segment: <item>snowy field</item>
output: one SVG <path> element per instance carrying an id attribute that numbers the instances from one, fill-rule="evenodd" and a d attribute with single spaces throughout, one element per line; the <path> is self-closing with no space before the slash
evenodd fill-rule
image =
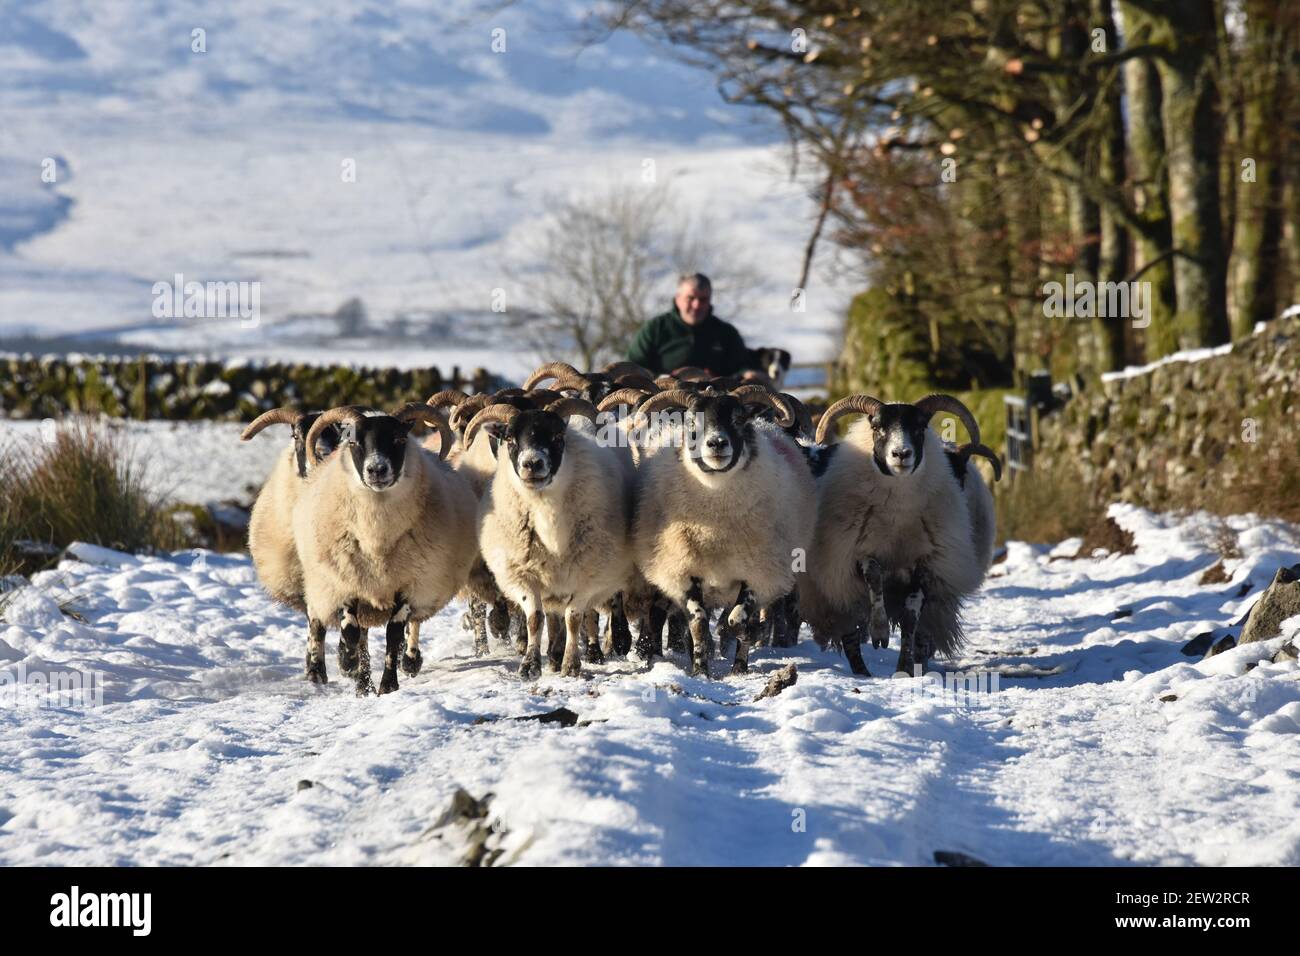
<path id="1" fill-rule="evenodd" d="M 536 355 L 499 331 L 502 316 L 491 311 L 501 289 L 507 310 L 528 306 L 520 277 L 544 267 L 536 242 L 558 202 L 625 188 L 666 188 L 705 234 L 715 263 L 751 269 L 760 279 L 745 290 L 717 288 L 717 312 L 736 321 L 752 345 L 786 346 L 801 361 L 829 358 L 853 282 L 819 268 L 808 287 L 803 314 L 787 307 L 816 209 L 805 181 L 792 181 L 780 131 L 748 110 L 724 105 L 710 77 L 625 34 L 592 40 L 581 24 L 590 3 L 532 0 L 505 6 L 486 0 L 456 0 L 438 4 L 341 0 L 272 6 L 248 0 L 196 4 L 143 0 L 102 4 L 0 0 L 0 260 L 0 339 L 17 348 L 137 349 L 383 365 L 484 366 L 511 377 L 534 366 Z M 186 280 L 259 282 L 261 320 L 155 318 L 152 287 L 180 273 Z M 355 296 L 363 302 L 368 323 L 361 329 L 341 329 L 333 313 Z M 654 311 L 667 308 L 673 289 L 668 281 Z M 194 52 L 194 30 L 203 30 L 204 52 Z M 744 292 L 744 313 L 732 307 L 737 292 Z"/>
<path id="2" fill-rule="evenodd" d="M 104 704 L 86 709 L 28 705 L 0 709 L 0 864 L 317 864 L 457 862 L 475 841 L 466 825 L 449 821 L 457 789 L 485 799 L 497 864 L 934 864 L 936 852 L 960 853 L 996 865 L 1300 864 L 1300 673 L 1295 662 L 1269 664 L 1283 638 L 1201 659 L 1179 651 L 1190 638 L 1237 622 L 1280 565 L 1300 561 L 1300 533 L 1284 524 L 1241 517 L 1231 523 L 1245 559 L 1225 562 L 1231 582 L 1203 587 L 1197 576 L 1218 559 L 1209 518 L 1173 519 L 1114 505 L 1110 514 L 1136 537 L 1136 554 L 1063 559 L 1044 548 L 1015 544 L 968 610 L 969 652 L 955 667 L 999 674 L 999 689 L 966 699 L 917 693 L 918 681 L 852 678 L 842 658 L 818 652 L 805 633 L 797 649 L 755 651 L 750 676 L 709 681 L 689 678 L 670 660 L 648 670 L 628 660 L 584 668 L 584 677 L 520 682 L 513 652 L 475 660 L 456 605 L 425 626 L 425 671 L 385 698 L 356 699 L 349 680 L 313 688 L 302 677 L 303 626 L 261 594 L 247 558 L 196 552 L 146 560 L 94 550 L 43 575 L 15 598 L 0 629 L 0 659 L 10 669 L 100 671 Z M 772 671 L 790 661 L 798 666 L 798 683 L 777 696 L 755 701 Z M 573 726 L 512 719 L 563 708 L 578 715 Z M 896 647 L 866 654 L 874 675 L 890 673 Z M 83 621 L 64 615 L 53 598 L 70 593 Z"/>

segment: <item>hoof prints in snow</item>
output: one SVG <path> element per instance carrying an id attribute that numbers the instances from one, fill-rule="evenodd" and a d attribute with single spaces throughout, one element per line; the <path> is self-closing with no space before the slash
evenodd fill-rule
<path id="1" fill-rule="evenodd" d="M 346 681 L 313 687 L 300 677 L 305 627 L 263 596 L 245 557 L 204 553 L 98 563 L 68 562 L 14 597 L 0 631 L 0 662 L 6 671 L 93 670 L 104 674 L 104 706 L 0 708 L 0 864 L 714 864 L 950 864 L 968 858 L 991 865 L 1300 864 L 1300 667 L 1287 652 L 1300 621 L 1284 621 L 1281 636 L 1202 658 L 1181 652 L 1197 634 L 1221 638 L 1251 603 L 1196 580 L 1211 560 L 1196 522 L 1116 506 L 1114 518 L 1135 536 L 1135 554 L 1049 561 L 1048 549 L 1016 543 L 965 613 L 972 651 L 948 670 L 1000 672 L 1000 690 L 961 701 L 914 692 L 915 681 L 852 677 L 842 656 L 818 651 L 805 632 L 795 648 L 755 650 L 749 675 L 705 682 L 682 673 L 682 657 L 651 666 L 618 658 L 585 668 L 582 680 L 548 674 L 528 686 L 516 680 L 513 652 L 476 659 L 455 605 L 426 624 L 424 671 L 384 698 L 355 699 Z M 1300 559 L 1294 527 L 1234 518 L 1244 554 L 1225 569 L 1236 579 L 1264 580 Z M 44 590 L 83 594 L 84 622 L 68 619 Z M 760 694 L 790 664 L 798 679 L 774 697 Z M 894 655 L 866 648 L 867 664 L 889 674 Z M 377 662 L 383 636 L 376 629 L 370 648 Z"/>

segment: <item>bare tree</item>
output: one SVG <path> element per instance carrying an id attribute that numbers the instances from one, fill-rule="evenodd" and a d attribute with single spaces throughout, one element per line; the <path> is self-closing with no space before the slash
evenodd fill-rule
<path id="1" fill-rule="evenodd" d="M 523 294 L 524 305 L 513 324 L 543 360 L 564 358 L 588 370 L 623 356 L 641 322 L 667 308 L 678 274 L 701 271 L 710 274 L 732 310 L 742 309 L 757 274 L 737 252 L 717 241 L 707 215 L 682 210 L 668 186 L 633 185 L 613 187 L 575 199 L 551 201 L 554 212 L 538 237 L 524 252 L 530 268 L 514 270 Z"/>

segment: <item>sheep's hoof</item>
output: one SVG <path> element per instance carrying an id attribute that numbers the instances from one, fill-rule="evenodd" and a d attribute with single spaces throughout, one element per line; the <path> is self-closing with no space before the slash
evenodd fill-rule
<path id="1" fill-rule="evenodd" d="M 869 671 L 861 655 L 860 647 L 856 644 L 845 645 L 845 653 L 851 668 L 852 673 L 859 676 L 871 676 Z"/>
<path id="2" fill-rule="evenodd" d="M 548 651 L 548 661 L 549 667 L 552 672 L 559 672 L 561 669 L 563 657 L 563 650 L 552 656 Z"/>
<path id="3" fill-rule="evenodd" d="M 635 649 L 637 656 L 642 660 L 648 663 L 652 663 L 655 656 L 662 656 L 662 652 L 656 649 L 653 642 L 647 637 L 643 638 L 638 638 Z"/>
<path id="4" fill-rule="evenodd" d="M 535 679 L 540 678 L 541 674 L 540 655 L 534 651 L 526 651 L 520 666 L 520 676 L 524 679 Z"/>
<path id="5" fill-rule="evenodd" d="M 890 633 L 890 629 L 887 617 L 882 613 L 871 613 L 868 630 L 873 648 L 888 648 Z"/>
<path id="6" fill-rule="evenodd" d="M 375 693 L 374 686 L 368 675 L 366 678 L 357 681 L 356 688 L 356 697 L 361 698 L 369 696 Z"/>
<path id="7" fill-rule="evenodd" d="M 391 693 L 399 689 L 399 685 L 396 671 L 390 671 L 386 670 L 382 676 L 378 693 L 381 695 Z"/>
<path id="8" fill-rule="evenodd" d="M 581 677 L 581 662 L 577 654 L 572 657 L 566 654 L 560 670 L 561 676 L 579 678 Z"/>
<path id="9" fill-rule="evenodd" d="M 356 677 L 359 661 L 358 651 L 354 648 L 349 648 L 341 641 L 338 647 L 338 665 L 341 674 L 348 677 Z"/>
<path id="10" fill-rule="evenodd" d="M 528 647 L 528 643 L 526 637 L 521 637 L 515 641 L 515 648 L 518 655 L 523 656 L 527 653 Z"/>
<path id="11" fill-rule="evenodd" d="M 324 684 L 328 682 L 325 664 L 323 658 L 316 658 L 314 661 L 312 657 L 309 653 L 306 658 L 305 669 L 305 676 L 308 681 L 315 684 Z"/>
<path id="12" fill-rule="evenodd" d="M 598 642 L 594 640 L 588 643 L 587 652 L 587 663 L 592 664 L 605 664 L 605 656 Z"/>
<path id="13" fill-rule="evenodd" d="M 737 660 L 732 663 L 731 672 L 732 675 L 743 675 L 748 673 L 748 665 L 747 661 L 741 660 Z"/>
<path id="14" fill-rule="evenodd" d="M 707 660 L 695 660 L 688 676 L 699 677 L 706 679 L 712 679 Z"/>
<path id="15" fill-rule="evenodd" d="M 422 668 L 423 660 L 421 652 L 417 649 L 413 655 L 408 652 L 403 654 L 401 661 L 401 669 L 402 673 L 409 677 L 413 677 L 419 674 Z"/>
<path id="16" fill-rule="evenodd" d="M 474 657 L 483 657 L 488 656 L 490 652 L 488 642 L 486 638 L 480 638 L 476 637 L 474 644 Z"/>

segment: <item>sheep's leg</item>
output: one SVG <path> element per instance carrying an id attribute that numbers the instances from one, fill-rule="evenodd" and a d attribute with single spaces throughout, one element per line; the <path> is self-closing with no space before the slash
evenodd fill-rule
<path id="1" fill-rule="evenodd" d="M 422 667 L 422 656 L 419 645 L 420 621 L 408 620 L 405 628 L 406 640 L 406 647 L 401 662 L 401 670 L 404 675 L 414 677 L 419 673 Z"/>
<path id="2" fill-rule="evenodd" d="M 666 621 L 668 633 L 667 638 L 667 646 L 669 651 L 689 652 L 687 645 L 687 637 L 688 633 L 687 620 L 684 614 L 674 607 L 668 610 Z"/>
<path id="3" fill-rule="evenodd" d="M 613 597 L 610 619 L 611 644 L 613 653 L 626 656 L 632 649 L 632 636 L 624 605 L 624 594 L 620 591 Z"/>
<path id="4" fill-rule="evenodd" d="M 572 677 L 581 677 L 581 634 L 585 613 L 573 607 L 568 607 L 564 614 L 566 637 L 562 664 L 560 670 L 561 676 Z"/>
<path id="5" fill-rule="evenodd" d="M 355 662 L 353 672 L 357 696 L 363 697 L 375 692 L 371 676 L 370 655 L 366 630 L 359 625 L 359 602 L 353 601 L 344 605 L 341 614 L 340 660 L 341 666 L 345 653 L 349 659 Z"/>
<path id="6" fill-rule="evenodd" d="M 786 625 L 787 646 L 792 647 L 797 646 L 802 622 L 797 591 L 793 591 L 786 597 L 783 610 L 785 615 Z"/>
<path id="7" fill-rule="evenodd" d="M 512 606 L 510 610 L 511 620 L 511 628 L 517 653 L 522 656 L 526 654 L 529 646 L 529 636 L 530 632 L 527 615 L 519 606 Z"/>
<path id="8" fill-rule="evenodd" d="M 393 610 L 386 627 L 386 646 L 383 671 L 379 691 L 381 695 L 396 691 L 399 687 L 397 671 L 405 640 L 406 626 L 411 610 L 409 604 L 402 594 L 395 595 Z"/>
<path id="9" fill-rule="evenodd" d="M 583 618 L 582 634 L 586 641 L 587 655 L 587 662 L 593 664 L 602 664 L 606 660 L 601 648 L 599 614 L 593 609 L 586 612 Z"/>
<path id="10" fill-rule="evenodd" d="M 748 658 L 751 644 L 758 635 L 762 624 L 762 615 L 759 613 L 754 595 L 748 584 L 742 581 L 735 605 L 728 616 L 728 622 L 739 634 L 731 674 L 745 674 L 748 670 Z"/>
<path id="11" fill-rule="evenodd" d="M 655 603 L 643 611 L 639 624 L 639 631 L 636 642 L 636 653 L 640 658 L 648 663 L 652 663 L 655 656 L 663 656 L 662 637 L 662 630 L 666 615 Z"/>
<path id="12" fill-rule="evenodd" d="M 725 658 L 732 653 L 731 645 L 736 639 L 736 631 L 731 622 L 731 615 L 738 605 L 734 604 L 723 609 L 718 618 L 717 631 L 718 650 L 720 655 Z"/>
<path id="13" fill-rule="evenodd" d="M 863 659 L 861 651 L 862 629 L 859 627 L 841 638 L 841 643 L 853 673 L 860 676 L 870 676 L 870 673 Z"/>
<path id="14" fill-rule="evenodd" d="M 923 667 L 929 656 L 926 651 L 927 640 L 919 632 L 918 626 L 925 598 L 924 590 L 929 577 L 923 569 L 917 569 L 912 578 L 912 589 L 906 596 L 900 621 L 901 647 L 896 669 L 912 677 L 917 663 Z"/>
<path id="15" fill-rule="evenodd" d="M 888 647 L 890 627 L 884 600 L 884 576 L 882 567 L 875 558 L 871 558 L 857 564 L 857 570 L 867 586 L 869 599 L 869 619 L 868 630 L 873 648 Z"/>
<path id="16" fill-rule="evenodd" d="M 510 639 L 509 631 L 512 620 L 509 604 L 504 597 L 498 597 L 493 604 L 488 616 L 488 625 L 492 635 L 498 642 L 509 643 Z"/>
<path id="17" fill-rule="evenodd" d="M 709 616 L 703 602 L 702 584 L 699 578 L 692 578 L 686 597 L 688 624 L 691 643 L 691 656 L 692 664 L 689 672 L 691 676 L 711 677 L 708 665 L 711 647 L 711 637 L 709 631 Z"/>
<path id="18" fill-rule="evenodd" d="M 309 632 L 305 668 L 305 676 L 309 682 L 323 684 L 328 682 L 327 673 L 324 657 L 324 644 L 326 632 L 325 624 L 319 620 L 309 618 Z"/>
<path id="19" fill-rule="evenodd" d="M 350 645 L 345 634 L 341 628 L 337 652 L 337 661 L 340 672 L 343 676 L 355 678 L 357 676 L 358 654 L 355 643 Z"/>
<path id="20" fill-rule="evenodd" d="M 535 679 L 541 676 L 540 649 L 542 631 L 545 623 L 545 616 L 541 607 L 540 595 L 533 595 L 524 600 L 522 610 L 526 617 L 527 633 L 527 643 L 523 652 L 523 659 L 520 666 L 520 676 L 525 679 Z"/>
<path id="21" fill-rule="evenodd" d="M 487 635 L 487 610 L 485 602 L 471 597 L 466 611 L 462 618 L 462 626 L 473 634 L 474 640 L 474 656 L 479 657 L 485 656 L 489 653 Z"/>
<path id="22" fill-rule="evenodd" d="M 548 661 L 551 671 L 560 671 L 567 638 L 564 616 L 558 613 L 545 613 L 548 643 L 547 650 Z"/>

